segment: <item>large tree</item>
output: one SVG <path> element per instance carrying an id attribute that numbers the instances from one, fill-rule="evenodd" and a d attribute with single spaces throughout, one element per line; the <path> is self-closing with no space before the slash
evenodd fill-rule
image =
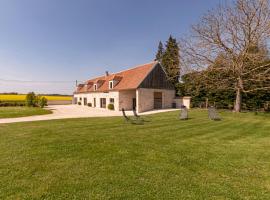
<path id="1" fill-rule="evenodd" d="M 161 62 L 162 61 L 163 53 L 164 55 L 164 50 L 162 42 L 160 40 L 158 47 L 158 49 L 156 55 L 155 61 L 157 61 Z"/>
<path id="2" fill-rule="evenodd" d="M 170 36 L 167 42 L 166 43 L 166 48 L 163 54 L 161 63 L 165 70 L 168 76 L 168 79 L 174 84 L 178 83 L 179 82 L 180 72 L 180 64 L 179 47 L 176 39 L 171 36 Z"/>
<path id="3" fill-rule="evenodd" d="M 183 63 L 200 70 L 207 68 L 215 72 L 216 76 L 210 76 L 213 83 L 220 87 L 227 87 L 232 86 L 235 93 L 235 100 L 234 109 L 237 113 L 241 111 L 242 97 L 243 93 L 249 93 L 266 90 L 270 90 L 270 63 L 266 62 L 265 57 L 265 49 L 270 37 L 270 8 L 268 0 L 235 0 L 232 4 L 220 5 L 217 9 L 210 11 L 202 17 L 201 21 L 196 25 L 192 27 L 191 37 L 182 41 L 183 59 Z M 213 65 L 220 54 L 226 59 L 226 64 L 214 67 L 208 67 Z M 218 75 L 220 74 L 229 74 L 229 76 Z M 260 50 L 252 51 L 254 47 Z"/>

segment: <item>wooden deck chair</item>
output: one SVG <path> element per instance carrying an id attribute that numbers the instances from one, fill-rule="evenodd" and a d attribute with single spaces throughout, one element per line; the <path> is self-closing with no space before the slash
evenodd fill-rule
<path id="1" fill-rule="evenodd" d="M 132 124 L 136 124 L 141 125 L 143 124 L 143 121 L 139 119 L 135 118 L 135 119 L 132 118 L 127 116 L 125 112 L 124 108 L 122 108 L 122 113 L 124 118 L 126 122 L 128 122 Z"/>

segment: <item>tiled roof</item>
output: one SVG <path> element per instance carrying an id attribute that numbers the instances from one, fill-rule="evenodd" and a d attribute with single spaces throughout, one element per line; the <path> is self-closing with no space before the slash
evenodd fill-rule
<path id="1" fill-rule="evenodd" d="M 98 92 L 104 92 L 118 90 L 123 90 L 136 89 L 149 73 L 157 63 L 158 62 L 151 62 L 151 63 L 140 65 L 136 67 L 123 71 L 117 73 L 109 74 L 107 77 L 106 75 L 95 78 L 88 80 L 83 84 L 80 84 L 77 89 L 76 93 Z M 111 80 L 115 80 L 116 84 L 114 85 L 113 89 L 109 89 L 109 81 L 113 81 Z M 94 90 L 94 84 L 99 84 L 98 88 L 95 92 Z"/>

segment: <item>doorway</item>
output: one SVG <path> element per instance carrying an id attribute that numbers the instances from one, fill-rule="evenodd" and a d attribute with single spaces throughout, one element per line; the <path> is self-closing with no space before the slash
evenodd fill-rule
<path id="1" fill-rule="evenodd" d="M 106 108 L 106 98 L 100 98 L 100 107 L 102 108 Z"/>
<path id="2" fill-rule="evenodd" d="M 132 106 L 133 110 L 136 110 L 136 98 L 133 98 L 132 101 Z"/>
<path id="3" fill-rule="evenodd" d="M 154 92 L 154 109 L 161 109 L 162 107 L 162 92 Z"/>
<path id="4" fill-rule="evenodd" d="M 87 105 L 87 98 L 84 98 L 84 105 Z"/>

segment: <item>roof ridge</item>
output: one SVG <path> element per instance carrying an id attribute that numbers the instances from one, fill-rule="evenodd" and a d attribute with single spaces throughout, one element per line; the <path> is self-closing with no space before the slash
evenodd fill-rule
<path id="1" fill-rule="evenodd" d="M 124 72 L 135 69 L 140 67 L 144 67 L 142 66 L 152 64 L 156 64 L 159 62 L 157 61 L 153 61 L 151 62 L 147 62 L 149 63 L 142 64 L 135 66 L 132 67 L 128 69 L 123 70 L 116 72 L 110 74 L 110 72 L 108 76 L 114 75 Z M 92 77 L 94 78 L 89 79 L 86 81 L 85 82 L 95 79 L 103 78 L 107 76 L 104 75 L 99 75 L 101 76 Z"/>

